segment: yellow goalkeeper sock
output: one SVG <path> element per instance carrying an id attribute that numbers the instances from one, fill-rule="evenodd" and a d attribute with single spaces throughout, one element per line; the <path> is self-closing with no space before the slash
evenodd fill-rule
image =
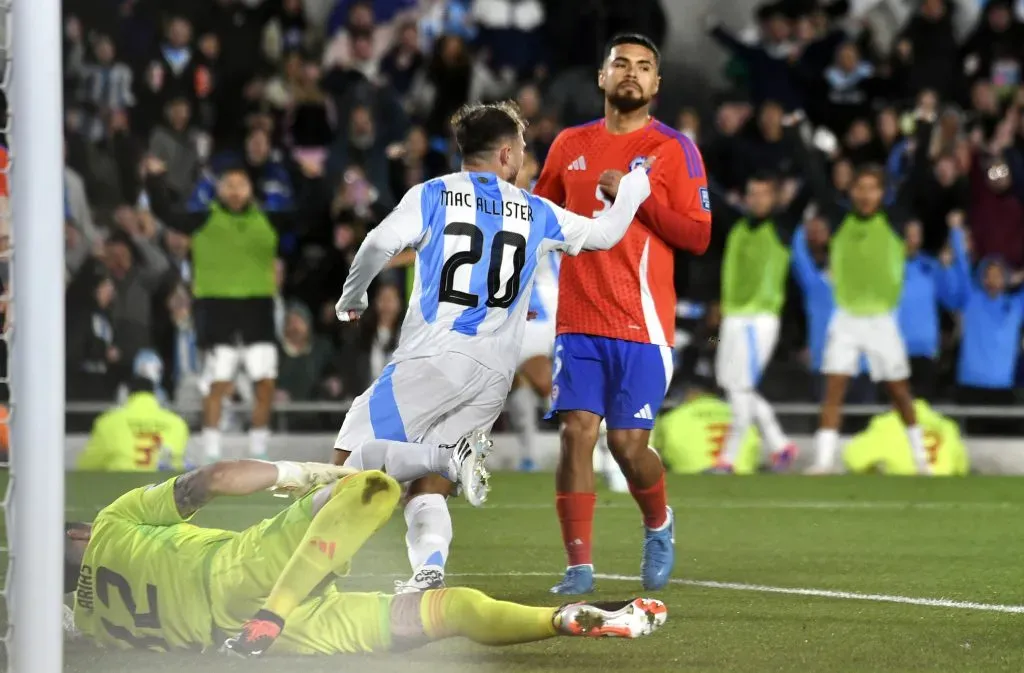
<path id="1" fill-rule="evenodd" d="M 287 563 L 261 609 L 271 612 L 283 621 L 319 585 L 332 574 L 340 574 L 363 544 L 390 518 L 399 500 L 401 489 L 396 481 L 380 471 L 366 471 L 349 476 L 333 485 L 331 497 L 313 518 L 300 544 Z"/>
<path id="2" fill-rule="evenodd" d="M 483 645 L 500 646 L 539 641 L 559 635 L 553 623 L 554 609 L 532 607 L 496 600 L 477 590 L 459 587 L 425 592 L 420 607 L 421 618 L 425 634 L 433 640 L 457 636 L 463 636 Z"/>

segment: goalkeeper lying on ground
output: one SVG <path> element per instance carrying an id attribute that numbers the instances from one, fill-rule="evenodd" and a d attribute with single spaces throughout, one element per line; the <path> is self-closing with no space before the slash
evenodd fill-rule
<path id="1" fill-rule="evenodd" d="M 330 654 L 408 649 L 441 638 L 464 636 L 486 645 L 507 645 L 541 640 L 556 636 L 635 637 L 653 632 L 667 617 L 665 605 L 655 600 L 637 599 L 617 604 L 575 604 L 556 609 L 529 607 L 495 600 L 472 588 L 451 588 L 397 596 L 339 591 L 330 580 L 345 573 L 354 554 L 390 517 L 400 497 L 399 483 L 384 473 L 317 464 L 246 460 L 212 464 L 158 485 L 133 489 L 99 512 L 94 523 L 67 525 L 65 589 L 76 590 L 74 617 L 78 629 L 102 645 L 160 651 L 218 646 L 239 654 L 285 653 Z M 203 505 L 220 495 L 246 495 L 270 489 L 305 494 L 276 516 L 240 532 L 198 527 L 185 522 Z"/>

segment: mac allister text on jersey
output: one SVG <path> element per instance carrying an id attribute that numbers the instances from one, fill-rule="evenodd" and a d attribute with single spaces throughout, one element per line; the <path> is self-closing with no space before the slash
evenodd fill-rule
<path id="1" fill-rule="evenodd" d="M 524 220 L 530 222 L 534 220 L 533 209 L 527 204 L 508 201 L 502 202 L 491 199 L 481 198 L 467 192 L 443 190 L 441 194 L 441 202 L 446 207 L 474 207 L 473 203 L 475 198 L 475 209 L 485 214 Z"/>

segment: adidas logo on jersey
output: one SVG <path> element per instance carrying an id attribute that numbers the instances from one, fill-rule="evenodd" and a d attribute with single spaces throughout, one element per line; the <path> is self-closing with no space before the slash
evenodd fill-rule
<path id="1" fill-rule="evenodd" d="M 645 404 L 641 409 L 634 414 L 634 418 L 649 420 L 653 420 L 654 417 L 651 408 L 649 404 Z"/>
<path id="2" fill-rule="evenodd" d="M 585 157 L 581 155 L 571 163 L 570 163 L 567 169 L 569 171 L 584 171 L 587 169 Z"/>

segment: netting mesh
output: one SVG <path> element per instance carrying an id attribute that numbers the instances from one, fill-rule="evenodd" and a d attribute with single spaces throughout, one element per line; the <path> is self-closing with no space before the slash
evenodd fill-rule
<path id="1" fill-rule="evenodd" d="M 12 392 L 9 379 L 10 365 L 9 358 L 11 339 L 13 335 L 13 315 L 14 311 L 12 277 L 13 253 L 13 231 L 8 188 L 13 152 L 8 150 L 11 124 L 9 109 L 12 64 L 11 53 L 13 0 L 0 0 L 0 62 L 2 66 L 0 84 L 0 283 L 3 289 L 0 293 L 0 468 L 7 471 L 6 487 L 2 501 L 4 516 L 4 535 L 0 553 L 7 558 L 3 589 L 0 593 L 0 616 L 3 633 L 0 657 L 0 670 L 11 671 L 11 641 L 13 634 L 13 622 L 10 618 L 12 598 L 11 590 L 15 569 L 15 558 L 11 545 L 13 525 L 13 507 L 14 479 L 10 467 L 9 454 L 10 420 L 13 415 Z"/>

